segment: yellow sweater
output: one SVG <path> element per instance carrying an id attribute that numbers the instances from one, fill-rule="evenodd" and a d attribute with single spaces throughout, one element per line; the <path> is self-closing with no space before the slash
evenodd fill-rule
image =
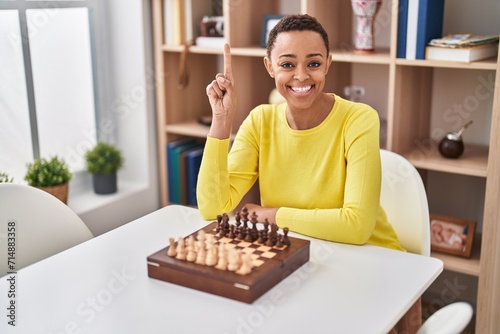
<path id="1" fill-rule="evenodd" d="M 366 104 L 354 103 L 335 95 L 335 103 L 328 117 L 317 127 L 306 130 L 294 130 L 289 127 L 285 116 L 286 104 L 272 105 L 262 105 L 255 108 L 241 125 L 229 154 L 229 140 L 207 139 L 198 179 L 197 196 L 199 210 L 205 219 L 214 219 L 216 215 L 233 210 L 258 178 L 262 206 L 278 208 L 276 219 L 279 227 L 287 227 L 292 231 L 313 237 L 338 242 L 356 244 L 370 244 L 402 250 L 397 237 L 380 204 L 381 171 L 379 147 L 379 120 L 377 112 Z"/>

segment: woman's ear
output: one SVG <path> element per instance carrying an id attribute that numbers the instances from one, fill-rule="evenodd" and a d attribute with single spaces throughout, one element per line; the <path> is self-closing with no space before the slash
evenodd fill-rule
<path id="1" fill-rule="evenodd" d="M 268 56 L 265 56 L 263 59 L 265 67 L 272 79 L 273 77 L 274 79 L 274 74 L 271 61 Z"/>
<path id="2" fill-rule="evenodd" d="M 326 66 L 325 76 L 328 73 L 330 66 L 332 62 L 332 55 L 330 54 L 328 54 Z"/>

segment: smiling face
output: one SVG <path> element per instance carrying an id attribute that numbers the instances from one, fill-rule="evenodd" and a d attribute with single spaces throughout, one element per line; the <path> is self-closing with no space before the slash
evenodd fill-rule
<path id="1" fill-rule="evenodd" d="M 274 47 L 269 56 L 264 58 L 265 65 L 268 72 L 275 80 L 276 87 L 282 96 L 287 100 L 288 106 L 291 110 L 307 109 L 320 107 L 321 97 L 325 82 L 326 75 L 331 63 L 331 59 L 327 52 L 324 42 L 320 34 L 314 31 L 306 30 L 302 31 L 294 31 L 282 32 L 277 35 Z"/>

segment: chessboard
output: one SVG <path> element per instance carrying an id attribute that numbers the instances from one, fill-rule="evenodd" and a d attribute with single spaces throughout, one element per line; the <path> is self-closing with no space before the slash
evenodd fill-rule
<path id="1" fill-rule="evenodd" d="M 280 231 L 276 224 L 258 223 L 255 214 L 248 220 L 248 213 L 244 210 L 243 218 L 236 214 L 236 223 L 229 223 L 229 219 L 226 214 L 218 216 L 217 220 L 187 236 L 176 239 L 168 238 L 170 244 L 147 258 L 149 277 L 190 288 L 247 303 L 252 303 L 270 289 L 304 264 L 309 261 L 309 249 L 310 241 L 289 236 L 287 227 Z M 265 226 L 260 229 L 256 226 Z"/>

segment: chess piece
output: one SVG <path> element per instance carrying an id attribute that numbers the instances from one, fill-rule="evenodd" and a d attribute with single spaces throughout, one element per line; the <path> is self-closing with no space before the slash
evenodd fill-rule
<path id="1" fill-rule="evenodd" d="M 245 229 L 249 226 L 247 225 L 248 219 L 248 215 L 249 213 L 247 208 L 245 207 L 243 207 L 242 212 L 242 220 L 243 226 Z"/>
<path id="2" fill-rule="evenodd" d="M 251 230 L 248 226 L 246 229 L 246 235 L 244 241 L 248 242 L 252 242 L 254 241 L 252 237 Z"/>
<path id="3" fill-rule="evenodd" d="M 206 253 L 206 251 L 204 245 L 205 244 L 200 241 L 198 241 L 199 245 L 198 246 L 198 250 L 196 260 L 195 262 L 196 264 L 205 265 Z"/>
<path id="4" fill-rule="evenodd" d="M 223 270 L 227 270 L 228 263 L 227 256 L 227 250 L 225 249 L 225 245 L 222 243 L 220 243 L 219 246 L 218 257 L 218 261 L 215 267 L 216 269 Z"/>
<path id="5" fill-rule="evenodd" d="M 215 252 L 214 253 L 215 248 L 213 243 L 209 243 L 206 253 L 205 265 L 210 266 L 214 266 L 217 262 L 217 260 Z"/>
<path id="6" fill-rule="evenodd" d="M 190 262 L 194 262 L 196 259 L 195 244 L 195 240 L 193 236 L 194 235 L 190 235 L 188 239 L 186 261 Z"/>
<path id="7" fill-rule="evenodd" d="M 239 265 L 239 258 L 237 253 L 235 249 L 231 249 L 228 253 L 228 261 L 227 270 L 230 271 L 235 271 L 238 269 Z"/>
<path id="8" fill-rule="evenodd" d="M 281 234 L 277 236 L 277 238 L 276 247 L 280 248 L 283 247 L 282 236 Z"/>
<path id="9" fill-rule="evenodd" d="M 168 250 L 167 255 L 171 257 L 175 257 L 177 254 L 175 247 L 175 242 L 174 238 L 169 238 L 169 243 L 170 245 Z"/>
<path id="10" fill-rule="evenodd" d="M 222 215 L 217 215 L 216 219 L 217 223 L 215 230 L 216 233 L 219 233 L 220 229 L 221 229 Z"/>
<path id="11" fill-rule="evenodd" d="M 290 246 L 290 241 L 288 237 L 289 228 L 288 227 L 284 227 L 283 230 L 283 241 L 282 239 L 283 245 L 288 246 Z"/>
<path id="12" fill-rule="evenodd" d="M 228 233 L 228 238 L 233 239 L 235 238 L 234 227 L 234 225 L 230 225 L 229 234 Z"/>
<path id="13" fill-rule="evenodd" d="M 250 274 L 252 270 L 250 254 L 243 254 L 242 257 L 242 263 L 240 267 L 236 272 L 237 274 L 244 275 Z"/>
<path id="14" fill-rule="evenodd" d="M 185 242 L 184 238 L 181 237 L 178 239 L 176 251 L 177 252 L 176 259 L 182 260 L 186 260 L 186 253 Z"/>

